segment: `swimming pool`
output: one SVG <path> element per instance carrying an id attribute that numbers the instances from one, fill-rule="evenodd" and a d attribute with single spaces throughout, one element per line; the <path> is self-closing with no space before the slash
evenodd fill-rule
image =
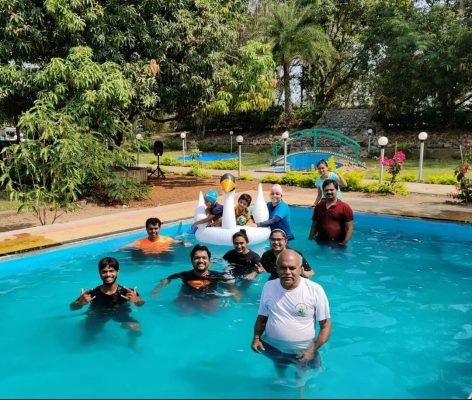
<path id="1" fill-rule="evenodd" d="M 189 155 L 185 155 L 185 159 L 186 161 L 190 161 L 194 160 L 202 162 L 208 162 L 213 161 L 224 160 L 237 159 L 239 154 L 235 153 L 202 153 L 199 157 L 193 158 Z M 179 160 L 184 160 L 184 156 L 178 156 L 174 159 Z M 244 153 L 241 157 L 245 157 Z"/>
<path id="2" fill-rule="evenodd" d="M 249 349 L 260 291 L 267 278 L 262 276 L 244 292 L 241 302 L 234 302 L 231 297 L 222 297 L 221 308 L 214 314 L 179 315 L 174 301 L 181 283 L 173 282 L 154 300 L 150 299 L 150 291 L 159 280 L 176 271 L 189 269 L 189 248 L 178 248 L 172 255 L 143 257 L 120 247 L 145 233 L 140 232 L 0 262 L 0 306 L 2 317 L 0 380 L 0 397 L 57 398 L 155 398 L 159 397 L 182 398 L 285 398 L 298 396 L 298 389 L 288 385 L 274 385 L 276 375 L 270 361 Z M 321 349 L 323 366 L 306 384 L 306 398 L 378 397 L 383 398 L 465 398 L 471 390 L 472 300 L 472 226 L 384 216 L 356 215 L 355 235 L 346 250 L 323 247 L 307 240 L 310 208 L 291 208 L 297 238 L 293 246 L 303 251 L 316 271 L 315 280 L 324 286 L 330 300 L 333 328 L 332 340 Z M 80 289 L 98 286 L 97 261 L 105 255 L 115 256 L 122 262 L 119 283 L 137 287 L 147 304 L 133 311 L 133 316 L 142 323 L 142 335 L 138 341 L 138 352 L 128 348 L 126 332 L 117 324 L 110 321 L 94 343 L 85 347 L 79 341 L 81 323 L 84 317 L 81 311 L 70 312 L 67 305 L 79 295 Z M 228 248 L 213 245 L 214 256 L 221 256 Z M 176 234 L 177 226 L 165 228 L 164 234 Z M 261 252 L 265 246 L 260 244 L 252 249 Z"/>
<path id="3" fill-rule="evenodd" d="M 302 153 L 298 154 L 287 155 L 287 162 L 289 165 L 289 170 L 295 171 L 299 171 L 315 169 L 318 162 L 323 159 L 327 161 L 331 156 L 330 154 L 314 153 Z M 273 170 L 277 172 L 283 172 L 283 167 L 274 167 Z M 342 167 L 343 163 L 336 162 L 336 168 Z"/>

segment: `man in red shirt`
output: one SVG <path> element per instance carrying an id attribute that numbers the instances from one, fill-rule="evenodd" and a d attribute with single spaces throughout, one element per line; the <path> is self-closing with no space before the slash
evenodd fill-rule
<path id="1" fill-rule="evenodd" d="M 315 208 L 312 219 L 312 223 L 309 237 L 309 241 L 315 238 L 320 241 L 331 242 L 335 242 L 341 245 L 345 245 L 351 239 L 353 232 L 353 212 L 350 206 L 337 198 L 338 185 L 336 181 L 328 179 L 323 182 L 322 186 L 326 199 L 318 203 Z"/>

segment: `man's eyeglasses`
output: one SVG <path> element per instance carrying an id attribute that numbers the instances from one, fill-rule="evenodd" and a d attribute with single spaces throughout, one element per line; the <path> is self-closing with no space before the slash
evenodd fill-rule
<path id="1" fill-rule="evenodd" d="M 274 195 L 279 194 L 278 192 L 270 192 L 270 195 Z"/>

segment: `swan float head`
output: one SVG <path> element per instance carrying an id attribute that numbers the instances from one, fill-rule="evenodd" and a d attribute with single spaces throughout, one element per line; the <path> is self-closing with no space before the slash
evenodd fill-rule
<path id="1" fill-rule="evenodd" d="M 235 207 L 235 197 L 236 179 L 231 173 L 224 173 L 220 179 L 220 185 L 224 194 L 224 204 L 222 220 L 222 227 L 206 227 L 205 224 L 199 225 L 195 234 L 198 241 L 218 245 L 232 245 L 232 235 L 242 228 L 236 224 Z M 263 185 L 259 184 L 258 194 L 254 209 L 254 220 L 258 222 L 268 219 L 269 213 L 266 203 L 263 197 L 262 186 Z M 244 227 L 251 243 L 255 244 L 267 240 L 270 234 L 270 229 L 248 226 Z M 195 222 L 198 216 L 202 216 L 202 204 L 204 207 L 203 197 L 200 192 L 199 203 L 194 214 Z"/>

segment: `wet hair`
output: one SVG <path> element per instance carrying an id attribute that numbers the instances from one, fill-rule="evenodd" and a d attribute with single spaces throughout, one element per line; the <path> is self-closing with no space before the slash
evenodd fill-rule
<path id="1" fill-rule="evenodd" d="M 252 201 L 252 197 L 248 194 L 244 193 L 242 194 L 241 194 L 238 200 L 239 202 L 239 200 L 243 200 L 247 202 L 247 206 L 249 206 L 250 205 Z"/>
<path id="2" fill-rule="evenodd" d="M 159 227 L 160 228 L 162 224 L 161 220 L 158 218 L 152 217 L 147 219 L 145 225 L 146 229 L 147 229 L 149 225 L 158 225 Z"/>
<path id="3" fill-rule="evenodd" d="M 339 188 L 339 186 L 337 182 L 337 181 L 331 179 L 327 179 L 323 182 L 322 186 L 323 190 L 327 185 L 333 184 L 336 190 L 340 189 Z"/>
<path id="4" fill-rule="evenodd" d="M 190 258 L 192 262 L 194 257 L 194 256 L 197 251 L 203 251 L 207 252 L 208 258 L 211 259 L 211 253 L 207 246 L 206 246 L 198 244 L 194 246 L 190 254 Z"/>
<path id="5" fill-rule="evenodd" d="M 282 254 L 283 254 L 287 251 L 292 251 L 296 256 L 298 261 L 297 265 L 298 263 L 297 267 L 301 267 L 303 263 L 303 259 L 300 253 L 292 249 L 286 249 L 279 253 L 276 259 L 276 264 L 277 268 L 279 266 L 279 262 L 281 258 Z"/>
<path id="6" fill-rule="evenodd" d="M 98 269 L 101 270 L 107 267 L 110 267 L 116 270 L 117 271 L 119 271 L 119 263 L 117 259 L 113 257 L 105 257 L 100 260 L 98 264 Z"/>
<path id="7" fill-rule="evenodd" d="M 241 230 L 233 234 L 232 239 L 233 243 L 237 237 L 241 237 L 248 243 L 249 243 L 249 239 L 248 237 L 245 229 L 241 229 Z"/>
<path id="8" fill-rule="evenodd" d="M 270 234 L 269 238 L 272 238 L 273 234 L 273 233 L 277 233 L 278 232 L 282 233 L 283 237 L 286 239 L 287 239 L 287 235 L 286 232 L 281 229 L 276 228 L 278 229 L 273 229 Z"/>
<path id="9" fill-rule="evenodd" d="M 317 169 L 320 165 L 324 165 L 329 168 L 327 161 L 323 159 L 322 159 L 317 163 L 316 167 L 317 165 Z"/>

